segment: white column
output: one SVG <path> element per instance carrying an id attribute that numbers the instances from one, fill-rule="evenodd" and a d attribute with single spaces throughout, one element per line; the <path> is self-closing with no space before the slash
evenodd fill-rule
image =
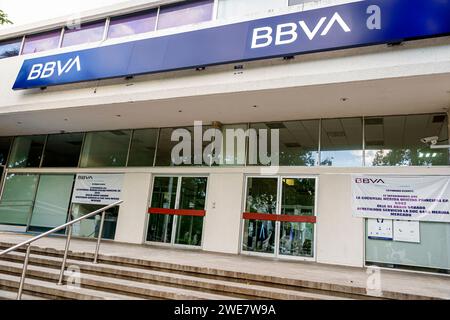
<path id="1" fill-rule="evenodd" d="M 237 254 L 239 251 L 240 229 L 241 220 L 244 182 L 244 175 L 239 173 L 228 173 L 226 174 L 211 174 L 209 177 L 208 187 L 207 210 L 204 227 L 203 248 L 206 251 Z"/>
<path id="2" fill-rule="evenodd" d="M 352 216 L 351 201 L 351 174 L 323 174 L 319 177 L 317 221 L 317 239 L 317 262 L 331 264 L 362 267 L 364 264 L 364 222 L 362 218 L 355 218 Z"/>
<path id="3" fill-rule="evenodd" d="M 120 208 L 117 225 L 115 240 L 121 242 L 139 244 L 143 243 L 145 235 L 145 229 L 147 216 L 149 193 L 150 193 L 151 177 L 151 173 L 126 173 L 124 177 L 124 182 L 122 194 L 122 198 L 124 201 Z"/>

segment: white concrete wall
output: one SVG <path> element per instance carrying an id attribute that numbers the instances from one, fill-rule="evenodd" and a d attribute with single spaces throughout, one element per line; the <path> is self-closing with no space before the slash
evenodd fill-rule
<path id="1" fill-rule="evenodd" d="M 211 251 L 237 254 L 239 251 L 240 228 L 241 222 L 243 197 L 244 191 L 244 175 L 239 173 L 231 174 L 210 174 L 208 184 L 208 201 L 204 227 L 203 248 L 206 251 Z"/>
<path id="2" fill-rule="evenodd" d="M 351 176 L 346 174 L 324 174 L 319 176 L 317 219 L 317 224 L 316 228 L 317 236 L 316 240 L 317 262 L 332 264 L 362 267 L 364 262 L 364 238 L 363 219 L 353 217 L 351 207 Z"/>
<path id="3" fill-rule="evenodd" d="M 120 208 L 119 213 L 115 238 L 116 241 L 128 243 L 141 244 L 144 240 L 148 206 L 148 200 L 150 191 L 151 179 L 152 175 L 149 173 L 126 173 L 124 176 L 124 180 L 122 198 L 124 201 Z"/>

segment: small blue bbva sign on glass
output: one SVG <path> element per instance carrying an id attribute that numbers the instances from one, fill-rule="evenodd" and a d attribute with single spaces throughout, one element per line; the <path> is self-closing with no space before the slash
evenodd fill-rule
<path id="1" fill-rule="evenodd" d="M 367 0 L 353 3 L 272 17 L 158 37 L 37 58 L 25 60 L 12 89 L 24 89 L 135 75 L 161 72 L 278 57 L 323 51 L 395 42 L 446 35 L 450 34 L 450 0 Z"/>

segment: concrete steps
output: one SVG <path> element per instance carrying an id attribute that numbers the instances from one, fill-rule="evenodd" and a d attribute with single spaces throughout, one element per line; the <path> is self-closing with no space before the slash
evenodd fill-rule
<path id="1" fill-rule="evenodd" d="M 49 297 L 68 299 L 99 299 L 103 298 L 118 299 L 132 298 L 145 299 L 210 299 L 214 300 L 227 299 L 275 299 L 314 300 L 337 299 L 363 299 L 368 297 L 358 292 L 358 288 L 349 288 L 335 287 L 331 284 L 300 282 L 289 279 L 269 277 L 254 274 L 196 267 L 185 265 L 101 255 L 98 264 L 92 264 L 92 253 L 78 253 L 70 252 L 67 266 L 77 266 L 82 274 L 80 281 L 81 290 L 92 290 L 76 296 L 73 292 L 65 293 L 59 291 L 68 291 L 65 285 L 60 287 L 56 285 L 62 260 L 62 251 L 53 249 L 32 247 L 29 264 L 25 289 L 29 293 L 27 285 L 38 285 L 42 287 L 45 282 L 49 286 L 45 288 L 40 288 L 39 294 L 48 291 Z M 22 265 L 24 250 L 20 252 L 14 252 L 0 258 L 0 290 L 6 285 L 1 280 L 4 276 L 15 277 L 17 282 L 22 270 Z M 0 243 L 0 250 L 9 247 L 10 244 Z M 8 282 L 9 288 L 13 287 L 12 282 Z"/>

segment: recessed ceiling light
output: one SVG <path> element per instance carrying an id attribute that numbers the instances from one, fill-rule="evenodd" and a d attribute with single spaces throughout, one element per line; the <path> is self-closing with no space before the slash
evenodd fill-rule
<path id="1" fill-rule="evenodd" d="M 20 122 L 17 122 L 18 125 L 22 124 L 22 122 L 18 121 Z"/>
<path id="2" fill-rule="evenodd" d="M 116 117 L 120 118 L 122 116 L 120 115 L 116 115 Z"/>
<path id="3" fill-rule="evenodd" d="M 252 108 L 258 108 L 260 106 L 256 105 L 253 105 Z"/>
<path id="4" fill-rule="evenodd" d="M 340 99 L 341 102 L 345 102 L 349 100 L 349 98 L 345 97 L 344 97 Z"/>

